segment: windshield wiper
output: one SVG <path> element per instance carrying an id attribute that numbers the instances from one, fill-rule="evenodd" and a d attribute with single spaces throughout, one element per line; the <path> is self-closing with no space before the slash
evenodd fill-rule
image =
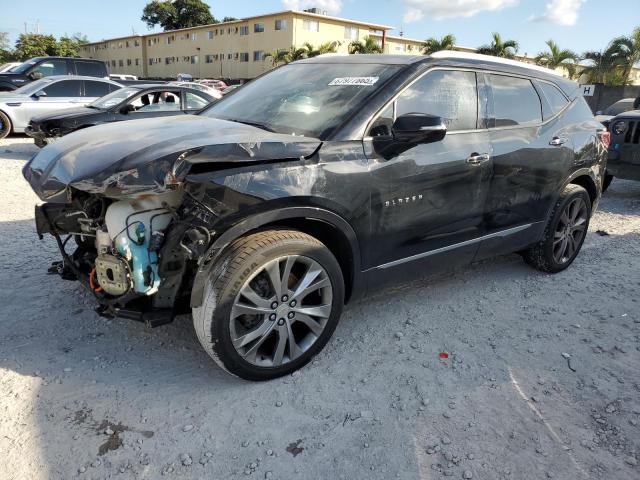
<path id="1" fill-rule="evenodd" d="M 272 133 L 277 133 L 276 131 L 269 127 L 263 124 L 236 119 L 224 119 L 232 122 L 245 124 L 251 126 L 252 126 L 268 131 Z"/>

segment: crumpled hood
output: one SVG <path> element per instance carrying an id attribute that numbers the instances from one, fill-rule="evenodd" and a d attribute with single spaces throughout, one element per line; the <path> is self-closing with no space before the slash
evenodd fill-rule
<path id="1" fill-rule="evenodd" d="M 69 187 L 90 193 L 98 193 L 113 198 L 132 196 L 143 193 L 158 193 L 166 190 L 164 181 L 168 173 L 172 173 L 177 162 L 182 173 L 186 175 L 191 165 L 210 163 L 252 162 L 297 159 L 311 156 L 321 144 L 319 139 L 273 133 L 244 124 L 200 116 L 187 115 L 175 117 L 136 120 L 103 125 L 75 132 L 44 148 L 24 166 L 23 175 L 42 200 L 64 202 L 68 200 Z"/>

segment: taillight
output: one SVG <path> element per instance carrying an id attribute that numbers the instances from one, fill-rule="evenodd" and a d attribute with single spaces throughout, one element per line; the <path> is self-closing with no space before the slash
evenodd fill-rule
<path id="1" fill-rule="evenodd" d="M 601 142 L 606 149 L 608 149 L 610 144 L 611 136 L 610 132 L 605 130 L 602 130 L 597 132 L 598 137 Z"/>

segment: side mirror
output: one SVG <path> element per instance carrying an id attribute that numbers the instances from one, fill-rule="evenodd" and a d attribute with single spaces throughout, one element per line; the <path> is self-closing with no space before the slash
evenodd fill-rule
<path id="1" fill-rule="evenodd" d="M 446 134 L 446 126 L 441 117 L 431 115 L 416 113 L 410 113 L 399 116 L 395 121 L 392 127 L 392 135 L 384 135 L 373 137 L 373 146 L 376 152 L 387 160 L 391 159 L 410 149 L 419 144 L 431 143 L 442 140 Z"/>
<path id="2" fill-rule="evenodd" d="M 38 98 L 42 97 L 46 97 L 47 95 L 47 93 L 43 90 L 39 90 L 33 94 L 33 96 Z"/>
<path id="3" fill-rule="evenodd" d="M 429 143 L 442 140 L 446 134 L 446 126 L 441 117 L 437 116 L 418 113 L 408 113 L 398 117 L 394 123 L 392 129 L 393 136 L 396 141 L 404 143 L 415 144 Z"/>
<path id="4" fill-rule="evenodd" d="M 34 80 L 38 80 L 39 79 L 44 78 L 44 76 L 41 72 L 35 71 L 33 72 L 32 72 L 28 75 L 30 79 Z"/>
<path id="5" fill-rule="evenodd" d="M 122 107 L 121 106 L 120 112 L 121 114 L 125 114 L 125 115 L 135 110 L 135 108 L 132 104 L 128 104 Z"/>

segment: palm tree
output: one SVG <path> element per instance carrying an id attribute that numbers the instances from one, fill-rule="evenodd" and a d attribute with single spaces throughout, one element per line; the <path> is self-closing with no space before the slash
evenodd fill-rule
<path id="1" fill-rule="evenodd" d="M 501 35 L 495 31 L 492 35 L 492 42 L 479 47 L 477 53 L 482 54 L 505 58 L 513 58 L 518 49 L 518 43 L 514 40 L 509 40 L 503 41 Z"/>
<path id="2" fill-rule="evenodd" d="M 580 72 L 587 75 L 589 83 L 602 83 L 610 85 L 617 85 L 622 83 L 622 78 L 620 73 L 621 60 L 612 44 L 611 44 L 603 51 L 588 51 L 583 54 L 582 58 L 590 63 Z"/>
<path id="3" fill-rule="evenodd" d="M 302 59 L 307 58 L 308 51 L 306 47 L 298 48 L 292 45 L 289 50 L 277 50 L 273 52 L 265 54 L 265 58 L 271 57 L 273 66 L 277 66 L 282 63 L 287 64 Z"/>
<path id="4" fill-rule="evenodd" d="M 376 54 L 383 53 L 380 45 L 377 40 L 368 36 L 364 38 L 364 41 L 354 41 L 349 44 L 348 48 L 349 54 Z"/>
<path id="5" fill-rule="evenodd" d="M 289 63 L 288 59 L 288 55 L 289 51 L 284 49 L 281 49 L 265 54 L 264 59 L 271 57 L 273 67 L 277 66 L 282 63 Z"/>
<path id="6" fill-rule="evenodd" d="M 455 36 L 451 34 L 448 34 L 439 39 L 432 37 L 426 40 L 422 45 L 422 49 L 423 53 L 428 55 L 442 50 L 453 50 L 455 46 Z"/>
<path id="7" fill-rule="evenodd" d="M 625 85 L 628 83 L 631 70 L 636 63 L 640 62 L 640 27 L 637 27 L 630 36 L 624 36 L 615 38 L 611 43 L 612 55 L 617 58 L 619 64 L 622 69 L 622 77 Z"/>
<path id="8" fill-rule="evenodd" d="M 322 44 L 318 47 L 314 47 L 311 43 L 307 42 L 303 46 L 306 50 L 306 57 L 310 58 L 324 54 L 331 53 L 336 53 L 339 42 L 326 42 Z"/>
<path id="9" fill-rule="evenodd" d="M 579 57 L 576 53 L 568 49 L 562 50 L 559 47 L 557 43 L 550 39 L 545 43 L 549 48 L 549 50 L 545 52 L 541 52 L 535 57 L 536 64 L 543 66 L 550 69 L 555 69 L 559 67 L 565 68 L 568 72 L 571 79 L 575 75 L 576 67 Z"/>

